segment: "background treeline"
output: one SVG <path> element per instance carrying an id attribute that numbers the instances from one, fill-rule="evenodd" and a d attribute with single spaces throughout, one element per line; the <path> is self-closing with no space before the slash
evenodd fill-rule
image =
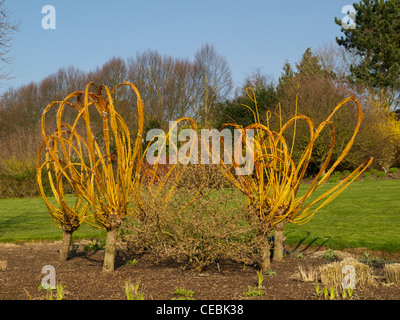
<path id="1" fill-rule="evenodd" d="M 385 170 L 400 165 L 400 126 L 396 116 L 397 105 L 383 103 L 370 87 L 351 81 L 350 66 L 357 58 L 335 44 L 330 43 L 315 51 L 308 48 L 293 67 L 287 61 L 282 68 L 282 73 L 277 82 L 259 70 L 250 73 L 242 84 L 235 88 L 227 60 L 219 54 L 214 47 L 207 44 L 202 46 L 191 60 L 162 55 L 158 52 L 149 50 L 126 59 L 114 57 L 93 71 L 85 72 L 72 66 L 61 69 L 39 82 L 33 82 L 18 88 L 8 89 L 0 99 L 0 197 L 20 197 L 37 195 L 35 180 L 37 150 L 41 141 L 40 118 L 45 107 L 54 100 L 62 100 L 71 92 L 84 89 L 86 84 L 91 81 L 97 84 L 104 84 L 111 88 L 126 80 L 137 86 L 145 105 L 145 133 L 152 128 L 167 129 L 169 122 L 185 116 L 193 117 L 201 128 L 211 127 L 220 128 L 223 123 L 234 122 L 246 126 L 253 122 L 253 115 L 243 104 L 253 107 L 254 103 L 247 97 L 246 88 L 251 87 L 255 93 L 262 122 L 268 123 L 278 130 L 280 121 L 284 121 L 296 113 L 296 100 L 298 113 L 309 116 L 316 126 L 329 115 L 337 104 L 351 92 L 360 100 L 364 113 L 364 121 L 351 152 L 342 164 L 340 170 L 353 169 L 370 156 L 376 158 L 372 166 Z M 356 113 L 354 105 L 336 114 L 335 122 L 336 144 L 335 154 L 339 154 L 350 138 L 354 129 Z M 135 135 L 136 117 L 136 99 L 130 91 L 120 90 L 114 100 L 118 111 L 126 121 L 131 131 Z M 331 132 L 326 130 L 313 152 L 309 175 L 313 174 L 323 161 L 328 151 Z M 307 142 L 307 128 L 300 122 L 297 127 L 293 155 L 300 154 Z M 93 123 L 93 130 L 101 131 L 101 122 Z M 293 137 L 288 133 L 287 141 L 292 141 Z"/>

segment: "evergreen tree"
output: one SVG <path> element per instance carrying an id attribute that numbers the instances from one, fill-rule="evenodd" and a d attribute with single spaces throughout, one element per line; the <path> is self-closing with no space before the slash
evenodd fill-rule
<path id="1" fill-rule="evenodd" d="M 247 105 L 254 110 L 254 103 L 247 94 L 246 88 L 250 88 L 253 89 L 257 103 L 259 113 L 261 122 L 265 122 L 267 110 L 274 111 L 278 102 L 277 93 L 275 85 L 267 80 L 266 77 L 260 74 L 255 74 L 253 77 L 246 79 L 245 83 L 241 89 L 239 95 L 233 99 L 228 100 L 224 103 L 220 103 L 218 110 L 218 114 L 215 120 L 215 127 L 219 129 L 224 123 L 236 123 L 244 127 L 245 127 L 255 122 L 254 114 L 247 108 L 243 105 Z"/>
<path id="2" fill-rule="evenodd" d="M 370 87 L 375 89 L 375 93 L 380 96 L 383 105 L 388 109 L 400 106 L 399 98 L 400 84 L 400 1 L 396 0 L 363 0 L 358 3 L 352 4 L 356 12 L 354 18 L 355 24 L 355 28 L 343 28 L 341 19 L 335 18 L 335 22 L 342 27 L 343 36 L 336 39 L 337 43 L 350 52 L 357 54 L 360 58 L 360 62 L 356 65 L 352 65 L 350 69 L 353 81 L 362 85 Z"/>
<path id="3" fill-rule="evenodd" d="M 282 74 L 278 81 L 278 87 L 280 88 L 284 87 L 288 80 L 293 79 L 294 77 L 294 72 L 288 60 L 286 60 L 284 65 L 283 67 Z"/>
<path id="4" fill-rule="evenodd" d="M 304 75 L 317 75 L 322 73 L 322 68 L 320 64 L 319 65 L 319 60 L 318 56 L 313 54 L 311 50 L 311 48 L 307 48 L 302 57 L 301 61 L 297 64 L 296 65 L 297 70 L 298 70 L 297 74 Z"/>

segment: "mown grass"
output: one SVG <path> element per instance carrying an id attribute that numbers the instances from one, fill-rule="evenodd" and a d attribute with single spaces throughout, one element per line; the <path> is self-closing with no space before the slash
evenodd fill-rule
<path id="1" fill-rule="evenodd" d="M 339 249 L 347 247 L 351 248 L 360 247 L 365 247 L 369 249 L 391 251 L 391 252 L 400 251 L 400 180 L 375 180 L 371 181 L 356 181 L 334 200 L 318 212 L 307 224 L 301 225 L 288 224 L 285 232 L 288 244 L 301 244 L 317 246 L 321 245 Z M 318 192 L 331 188 L 333 183 L 327 183 Z"/>
<path id="2" fill-rule="evenodd" d="M 370 249 L 400 252 L 400 180 L 373 180 L 355 182 L 333 201 L 321 210 L 306 225 L 297 225 L 287 224 L 285 232 L 287 238 L 286 243 L 293 245 L 300 244 L 318 246 L 327 246 L 332 248 L 363 247 Z M 0 242 L 9 242 L 39 240 L 62 240 L 62 231 L 55 226 L 41 198 L 32 198 L 30 199 L 6 199 L 0 200 Z M 101 237 L 104 232 L 84 224 L 73 235 L 73 239 L 94 238 Z M 326 183 L 319 192 L 332 187 L 335 183 Z M 305 184 L 299 192 L 303 191 L 307 187 Z"/>
<path id="3" fill-rule="evenodd" d="M 0 242 L 12 242 L 38 240 L 62 240 L 62 230 L 56 226 L 49 214 L 44 202 L 41 198 L 27 198 L 25 199 L 4 199 L 0 200 Z M 102 231 L 84 223 L 73 235 L 73 239 L 95 238 L 102 236 Z M 73 201 L 72 196 L 66 200 Z"/>

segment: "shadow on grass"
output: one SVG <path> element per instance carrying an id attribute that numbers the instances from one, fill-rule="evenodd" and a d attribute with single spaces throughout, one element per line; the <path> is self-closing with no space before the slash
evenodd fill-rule
<path id="1" fill-rule="evenodd" d="M 297 241 L 293 241 L 295 247 L 291 250 L 290 249 L 289 254 L 293 252 L 298 251 L 300 247 L 304 245 L 304 247 L 298 252 L 304 252 L 310 248 L 314 249 L 314 252 L 318 252 L 322 247 L 326 246 L 327 242 L 332 239 L 330 238 L 332 237 L 316 237 L 312 238 L 311 236 L 311 232 L 307 231 L 290 231 L 285 234 L 287 238 L 289 234 L 294 233 L 298 234 L 300 232 L 305 234 L 301 239 Z M 292 243 L 288 242 L 288 244 L 294 245 Z"/>

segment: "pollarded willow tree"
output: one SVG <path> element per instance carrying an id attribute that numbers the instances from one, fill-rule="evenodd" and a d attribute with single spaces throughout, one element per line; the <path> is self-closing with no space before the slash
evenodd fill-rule
<path id="1" fill-rule="evenodd" d="M 88 216 L 88 207 L 79 195 L 76 197 L 73 205 L 69 204 L 66 198 L 65 184 L 69 182 L 63 176 L 63 168 L 67 167 L 67 163 L 57 157 L 59 145 L 56 137 L 53 133 L 53 135 L 46 137 L 46 142 L 41 143 L 38 154 L 37 167 L 37 175 L 36 177 L 40 193 L 45 202 L 48 209 L 53 220 L 58 227 L 63 230 L 63 245 L 59 256 L 60 261 L 67 261 L 69 250 L 72 239 L 72 234 L 78 229 Z M 51 191 L 54 197 L 54 201 L 50 201 L 44 186 L 44 181 L 48 182 Z"/>
<path id="2" fill-rule="evenodd" d="M 83 222 L 107 231 L 103 271 L 113 271 L 116 251 L 116 246 L 119 228 L 127 215 L 138 219 L 145 213 L 147 204 L 145 200 L 160 193 L 165 197 L 161 202 L 167 205 L 185 168 L 179 167 L 179 174 L 171 174 L 177 169 L 177 165 L 170 166 L 161 179 L 157 169 L 161 154 L 157 156 L 153 167 L 145 169 L 143 165 L 146 154 L 142 149 L 144 139 L 142 138 L 144 117 L 143 104 L 138 90 L 132 83 L 123 82 L 110 91 L 105 85 L 97 87 L 94 83 L 89 83 L 84 91 L 78 91 L 70 94 L 62 101 L 54 101 L 46 107 L 42 116 L 42 128 L 43 142 L 39 149 L 37 171 L 39 189 L 53 218 L 69 237 Z M 133 138 L 123 119 L 114 108 L 113 96 L 121 86 L 129 86 L 137 96 L 137 133 Z M 51 189 L 56 199 L 55 206 L 47 198 L 43 186 L 42 174 L 44 170 L 48 173 Z M 63 187 L 67 184 L 71 186 L 76 198 L 76 203 L 74 209 L 66 204 Z M 46 117 L 52 110 L 56 111 L 56 129 L 51 135 L 46 132 Z M 196 125 L 192 118 L 181 118 L 176 123 L 187 120 L 192 128 L 196 130 Z M 94 133 L 94 123 L 101 121 L 101 132 Z M 71 238 L 64 237 L 64 248 L 68 247 Z M 160 192 L 168 182 L 171 187 L 167 192 Z M 67 116 L 66 108 L 73 110 Z M 169 147 L 177 150 L 177 145 Z M 41 156 L 45 150 L 45 159 Z"/>
<path id="3" fill-rule="evenodd" d="M 44 167 L 53 172 L 57 179 L 57 187 L 52 188 L 56 198 L 60 198 L 55 209 L 48 205 L 49 210 L 60 212 L 64 215 L 83 217 L 75 211 L 65 210 L 61 180 L 65 180 L 72 188 L 79 203 L 84 209 L 84 221 L 94 226 L 105 229 L 107 233 L 103 270 L 108 271 L 114 270 L 114 263 L 118 230 L 125 216 L 134 212 L 129 212 L 128 207 L 138 189 L 142 159 L 143 103 L 135 86 L 129 83 L 123 83 L 117 86 L 111 91 L 105 86 L 98 87 L 93 83 L 89 83 L 84 91 L 77 91 L 67 96 L 63 101 L 51 103 L 44 111 L 42 118 L 42 125 L 43 143 L 46 147 L 47 156 L 46 161 L 43 165 L 38 164 L 38 177 L 41 176 L 40 171 Z M 123 85 L 130 86 L 135 92 L 137 96 L 138 120 L 138 135 L 133 139 L 122 117 L 116 111 L 113 103 L 112 94 Z M 51 136 L 46 136 L 45 115 L 56 107 L 56 130 Z M 92 130 L 92 120 L 97 117 L 102 121 L 102 133 L 95 135 Z M 72 123 L 63 122 L 63 117 L 66 106 L 76 111 L 72 119 Z M 39 184 L 43 196 L 43 186 Z M 66 224 L 63 220 L 62 226 L 64 229 Z M 54 219 L 57 215 L 52 214 Z"/>
<path id="4" fill-rule="evenodd" d="M 363 117 L 361 106 L 354 96 L 350 96 L 339 103 L 325 121 L 315 128 L 314 124 L 309 117 L 297 113 L 296 106 L 296 115 L 280 126 L 280 131 L 272 131 L 269 126 L 269 119 L 266 124 L 261 124 L 254 92 L 249 88 L 247 92 L 255 107 L 254 110 L 246 105 L 254 114 L 254 123 L 244 128 L 234 123 L 226 123 L 221 130 L 230 125 L 239 130 L 243 144 L 238 144 L 235 148 L 240 148 L 245 144 L 246 150 L 254 155 L 254 162 L 249 161 L 244 164 L 250 174 L 237 176 L 231 166 L 240 167 L 233 157 L 229 161 L 234 165 L 228 165 L 221 159 L 220 167 L 228 180 L 246 196 L 248 208 L 248 220 L 255 231 L 260 253 L 260 264 L 262 272 L 266 272 L 270 266 L 270 244 L 268 238 L 273 229 L 275 240 L 274 255 L 278 260 L 282 257 L 284 236 L 283 231 L 286 223 L 302 224 L 308 222 L 316 212 L 335 198 L 366 169 L 373 159 L 368 159 L 342 181 L 318 197 L 310 198 L 327 180 L 352 147 Z M 336 160 L 330 166 L 335 140 L 333 117 L 338 110 L 353 101 L 357 108 L 358 116 L 354 131 L 349 141 Z M 331 146 L 322 167 L 303 195 L 299 197 L 298 192 L 310 161 L 314 144 L 325 127 L 332 131 L 331 141 L 325 142 Z M 295 129 L 298 121 L 304 121 L 309 129 L 309 143 L 299 158 L 295 160 L 292 156 L 295 143 Z M 287 130 L 294 130 L 293 139 L 291 145 L 285 139 L 284 135 Z M 254 137 L 248 134 L 251 129 L 254 133 Z M 267 120 L 272 116 L 268 111 Z M 240 154 L 244 150 L 238 150 Z"/>
<path id="5" fill-rule="evenodd" d="M 74 104 L 70 101 L 81 96 L 82 92 L 76 92 L 66 97 L 65 101 L 55 101 L 49 104 L 43 112 L 41 119 L 41 124 L 42 142 L 40 145 L 37 157 L 37 169 L 36 178 L 40 194 L 44 200 L 46 205 L 53 220 L 59 228 L 63 230 L 63 246 L 60 252 L 60 261 L 66 261 L 68 256 L 70 246 L 72 239 L 72 235 L 81 225 L 85 221 L 89 218 L 88 203 L 77 192 L 73 206 L 70 203 L 74 198 L 66 198 L 67 188 L 71 190 L 74 187 L 76 178 L 83 175 L 83 171 L 87 171 L 83 160 L 78 167 L 74 162 L 87 146 L 84 140 L 71 125 L 66 122 L 65 117 L 65 113 L 76 116 L 81 112 L 81 106 Z M 48 132 L 46 122 L 46 118 L 55 109 L 56 123 L 56 129 L 52 132 Z M 54 202 L 48 197 L 49 191 L 54 197 Z M 51 189 L 45 191 L 47 183 Z M 68 149 L 65 145 L 69 145 Z"/>

